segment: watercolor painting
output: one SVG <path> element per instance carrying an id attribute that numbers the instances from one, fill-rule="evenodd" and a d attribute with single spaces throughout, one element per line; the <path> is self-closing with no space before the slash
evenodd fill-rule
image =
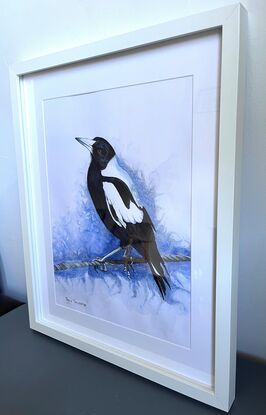
<path id="1" fill-rule="evenodd" d="M 139 85 L 77 96 L 59 98 L 47 101 L 44 106 L 47 147 L 47 163 L 50 199 L 50 211 L 53 234 L 53 248 L 56 303 L 72 309 L 178 345 L 189 347 L 190 341 L 191 253 L 191 218 L 192 80 L 188 77 Z"/>

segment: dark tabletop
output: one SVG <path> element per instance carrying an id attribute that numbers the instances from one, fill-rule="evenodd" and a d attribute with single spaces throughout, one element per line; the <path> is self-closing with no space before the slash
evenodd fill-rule
<path id="1" fill-rule="evenodd" d="M 23 305 L 0 318 L 0 415 L 107 415 L 111 414 L 122 415 L 178 415 L 222 414 L 222 412 L 167 389 L 126 371 L 34 331 L 29 329 L 27 306 Z M 237 396 L 230 413 L 234 415 L 266 415 L 266 365 L 239 358 L 237 366 Z"/>

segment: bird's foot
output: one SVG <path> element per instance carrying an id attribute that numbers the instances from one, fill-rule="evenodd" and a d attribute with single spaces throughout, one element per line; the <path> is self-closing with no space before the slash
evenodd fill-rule
<path id="1" fill-rule="evenodd" d="M 131 257 L 126 257 L 124 265 L 124 271 L 129 279 L 131 278 L 131 272 L 135 273 L 134 272 L 134 269 L 132 263 L 133 265 L 133 258 Z"/>
<path id="2" fill-rule="evenodd" d="M 98 270 L 105 272 L 107 272 L 107 266 L 105 262 L 102 258 L 98 257 L 99 258 L 95 258 L 92 262 L 93 266 L 95 271 L 98 272 Z"/>

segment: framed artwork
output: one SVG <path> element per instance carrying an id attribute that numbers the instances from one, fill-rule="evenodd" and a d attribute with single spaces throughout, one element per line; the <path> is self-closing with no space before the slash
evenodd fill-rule
<path id="1" fill-rule="evenodd" d="M 14 65 L 10 69 L 17 151 L 30 324 L 32 328 L 193 398 L 227 411 L 233 402 L 235 378 L 239 169 L 241 149 L 242 99 L 244 79 L 244 58 L 243 47 L 245 10 L 239 4 L 203 13 Z"/>

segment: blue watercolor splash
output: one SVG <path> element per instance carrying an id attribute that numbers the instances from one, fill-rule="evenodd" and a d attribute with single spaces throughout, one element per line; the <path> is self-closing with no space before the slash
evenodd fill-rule
<path id="1" fill-rule="evenodd" d="M 104 226 L 95 210 L 86 186 L 81 184 L 75 211 L 69 211 L 53 228 L 53 247 L 54 263 L 81 260 L 91 260 L 104 255 L 119 246 L 119 240 L 112 235 Z M 156 204 L 156 192 L 154 184 L 146 182 L 142 173 L 131 168 L 120 158 L 118 163 L 134 180 L 134 184 L 140 200 L 147 210 L 155 226 L 157 244 L 161 255 L 168 254 L 181 254 L 190 256 L 190 247 L 188 243 L 182 240 L 177 240 L 163 225 L 158 219 L 158 208 Z M 189 312 L 190 304 L 190 262 L 181 262 L 179 263 L 167 263 L 166 266 L 169 273 L 168 279 L 170 280 L 171 290 L 167 290 L 166 301 L 171 304 L 178 304 L 180 312 Z M 140 290 L 145 290 L 149 295 L 160 295 L 147 264 L 134 264 L 134 271 L 131 275 L 130 284 L 133 297 L 137 297 Z M 91 267 L 89 271 L 89 278 L 95 279 L 100 278 L 104 279 L 107 274 L 108 278 L 112 278 L 114 283 L 112 287 L 116 286 L 116 293 L 119 294 L 123 288 L 123 278 L 128 282 L 128 278 L 121 265 L 116 266 L 112 265 L 108 269 L 108 273 L 102 271 L 96 271 Z M 55 273 L 57 278 L 75 278 L 84 279 L 88 269 L 80 268 Z M 82 177 L 86 177 L 83 172 Z"/>

